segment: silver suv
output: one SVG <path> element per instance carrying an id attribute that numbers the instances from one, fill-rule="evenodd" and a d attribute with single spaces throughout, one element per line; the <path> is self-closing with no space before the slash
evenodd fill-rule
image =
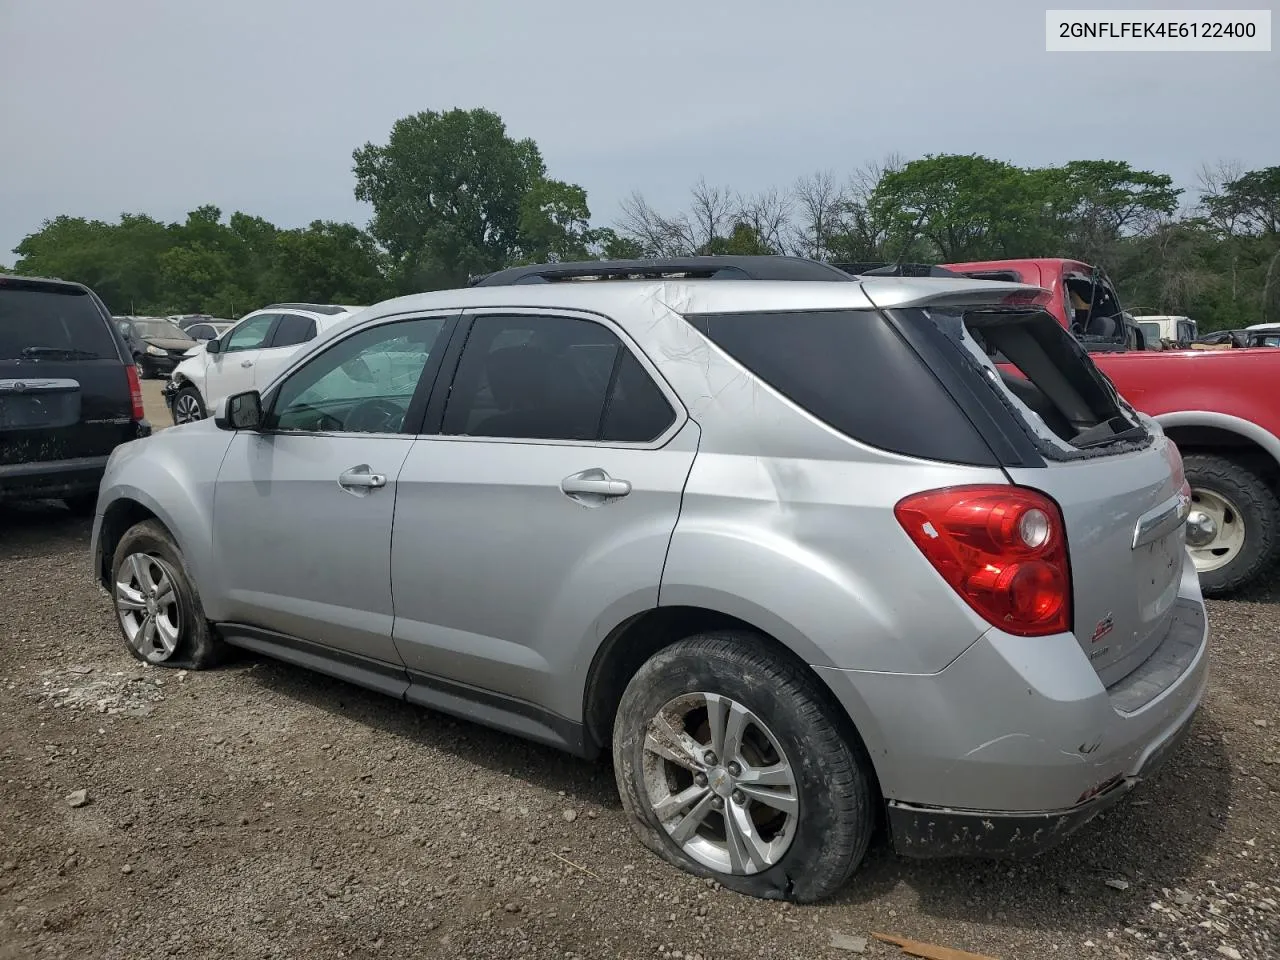
<path id="1" fill-rule="evenodd" d="M 1205 689 L 1207 621 L 1182 531 L 1190 500 L 1177 451 L 1154 422 L 1132 411 L 1056 321 L 1035 306 L 1036 288 L 962 279 L 853 278 L 814 263 L 771 261 L 738 269 L 596 268 L 597 280 L 568 282 L 591 270 L 536 269 L 373 306 L 308 344 L 270 384 L 222 400 L 215 415 L 118 448 L 106 470 L 93 531 L 93 572 L 110 594 L 130 652 L 153 665 L 206 668 L 233 646 L 259 652 L 592 758 L 610 749 L 623 804 L 641 842 L 669 862 L 749 895 L 811 901 L 835 892 L 858 866 L 882 812 L 897 851 L 914 856 L 1032 852 L 1060 839 L 1147 777 L 1187 728 Z"/>

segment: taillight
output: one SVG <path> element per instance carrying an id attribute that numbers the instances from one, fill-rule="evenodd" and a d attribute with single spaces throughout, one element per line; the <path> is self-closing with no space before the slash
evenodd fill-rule
<path id="1" fill-rule="evenodd" d="M 895 515 L 909 536 L 942 577 L 985 620 L 1009 633 L 1021 636 L 1041 636 L 1070 631 L 1072 618 L 1070 570 L 1063 517 L 1056 503 L 1044 494 L 1029 489 L 1011 486 L 961 486 L 925 492 L 904 498 L 895 506 Z"/>
<path id="2" fill-rule="evenodd" d="M 146 419 L 141 386 L 136 364 L 126 364 L 126 371 L 130 393 L 132 408 L 132 420 L 139 421 Z"/>
<path id="3" fill-rule="evenodd" d="M 1052 293 L 1047 290 L 1040 289 L 1036 291 L 1018 291 L 1006 296 L 1001 302 L 1006 305 L 1034 307 L 1048 307 L 1052 302 Z"/>

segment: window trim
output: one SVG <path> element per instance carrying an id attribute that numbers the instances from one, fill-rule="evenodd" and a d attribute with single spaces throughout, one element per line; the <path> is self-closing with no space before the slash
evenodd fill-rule
<path id="1" fill-rule="evenodd" d="M 656 450 L 663 448 L 683 429 L 690 418 L 686 408 L 670 384 L 635 341 L 618 323 L 604 314 L 586 310 L 494 305 L 462 310 L 455 342 L 450 344 L 447 371 L 441 378 L 429 401 L 422 435 L 451 442 L 483 443 L 610 449 Z M 642 442 L 486 437 L 442 433 L 442 426 L 446 405 L 456 380 L 459 364 L 475 322 L 481 316 L 496 316 L 542 317 L 581 320 L 598 324 L 617 337 L 624 348 L 628 349 L 666 399 L 675 414 L 670 425 L 653 440 Z"/>
<path id="2" fill-rule="evenodd" d="M 414 439 L 419 436 L 427 404 L 439 381 L 445 354 L 453 344 L 459 325 L 458 310 L 414 310 L 374 318 L 325 343 L 317 350 L 303 352 L 260 394 L 265 423 L 273 413 L 280 389 L 300 369 L 352 337 L 381 326 L 417 320 L 441 319 L 443 323 L 437 342 L 443 345 L 440 349 L 432 349 L 411 399 L 400 431 L 390 433 L 264 429 L 258 431 L 262 436 L 317 437 L 344 438 L 350 437 Z M 311 343 L 322 336 L 323 331 L 319 331 Z"/>

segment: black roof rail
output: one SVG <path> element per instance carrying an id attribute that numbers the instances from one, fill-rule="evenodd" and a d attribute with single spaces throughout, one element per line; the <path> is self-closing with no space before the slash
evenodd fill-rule
<path id="1" fill-rule="evenodd" d="M 833 265 L 803 258 L 777 255 L 753 256 L 700 256 L 647 259 L 587 261 L 517 266 L 470 279 L 469 286 L 502 286 L 522 284 L 611 279 L 703 279 L 849 281 L 854 278 Z"/>
<path id="2" fill-rule="evenodd" d="M 258 309 L 296 309 L 324 315 L 335 315 L 347 312 L 347 308 L 339 305 L 294 302 L 284 302 L 280 303 L 273 303 Z"/>
<path id="3" fill-rule="evenodd" d="M 956 272 L 935 264 L 915 263 L 899 263 L 872 261 L 864 262 L 839 262 L 832 264 L 844 272 L 859 276 L 937 277 L 951 277 L 960 276 Z"/>

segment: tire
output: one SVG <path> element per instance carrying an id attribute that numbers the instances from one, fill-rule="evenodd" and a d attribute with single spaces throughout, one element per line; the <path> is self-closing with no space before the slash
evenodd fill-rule
<path id="1" fill-rule="evenodd" d="M 70 512 L 79 516 L 93 516 L 97 503 L 98 495 L 95 491 L 90 493 L 84 493 L 62 498 Z"/>
<path id="2" fill-rule="evenodd" d="M 137 659 L 158 666 L 187 669 L 205 669 L 226 659 L 228 647 L 215 635 L 205 616 L 197 591 L 181 553 L 168 531 L 157 520 L 148 520 L 135 525 L 126 532 L 117 546 L 112 559 L 111 595 L 117 621 L 129 651 Z M 133 604 L 146 603 L 148 596 L 160 602 L 137 609 Z M 170 593 L 163 588 L 166 579 L 172 588 Z M 146 620 L 152 621 L 151 631 L 145 629 Z"/>
<path id="3" fill-rule="evenodd" d="M 696 635 L 662 650 L 642 666 L 624 690 L 613 727 L 613 762 L 623 806 L 640 841 L 654 853 L 684 870 L 750 896 L 810 903 L 839 891 L 863 859 L 875 827 L 874 780 L 865 750 L 816 682 L 800 668 L 773 652 L 761 638 L 745 633 L 719 632 Z M 729 757 L 707 757 L 704 751 L 716 743 L 708 724 L 714 702 L 723 714 L 748 717 L 741 729 L 741 750 L 724 747 L 730 735 L 718 738 Z M 752 856 L 731 852 L 725 813 L 746 824 L 761 842 Z M 651 749 L 663 718 L 677 733 L 661 751 Z M 795 800 L 791 814 L 757 799 L 766 792 Z M 705 818 L 690 838 L 674 839 L 685 816 Z M 775 787 L 752 785 L 746 776 L 770 769 Z M 675 794 L 682 796 L 663 811 L 667 825 L 654 807 Z M 738 784 L 752 792 L 745 797 Z"/>
<path id="4" fill-rule="evenodd" d="M 1207 595 L 1221 595 L 1243 588 L 1269 569 L 1275 562 L 1280 541 L 1280 501 L 1268 483 L 1239 461 L 1211 454 L 1191 454 L 1184 458 L 1185 473 L 1192 490 L 1192 513 L 1187 526 L 1188 546 L 1196 563 L 1202 590 Z M 1197 526 L 1197 515 L 1208 516 L 1213 523 L 1213 538 L 1209 540 L 1210 528 Z"/>
<path id="5" fill-rule="evenodd" d="M 172 407 L 172 415 L 174 424 L 193 422 L 205 418 L 206 414 L 200 394 L 193 386 L 185 385 L 174 396 Z M 189 404 L 193 415 L 187 416 L 184 413 Z"/>

